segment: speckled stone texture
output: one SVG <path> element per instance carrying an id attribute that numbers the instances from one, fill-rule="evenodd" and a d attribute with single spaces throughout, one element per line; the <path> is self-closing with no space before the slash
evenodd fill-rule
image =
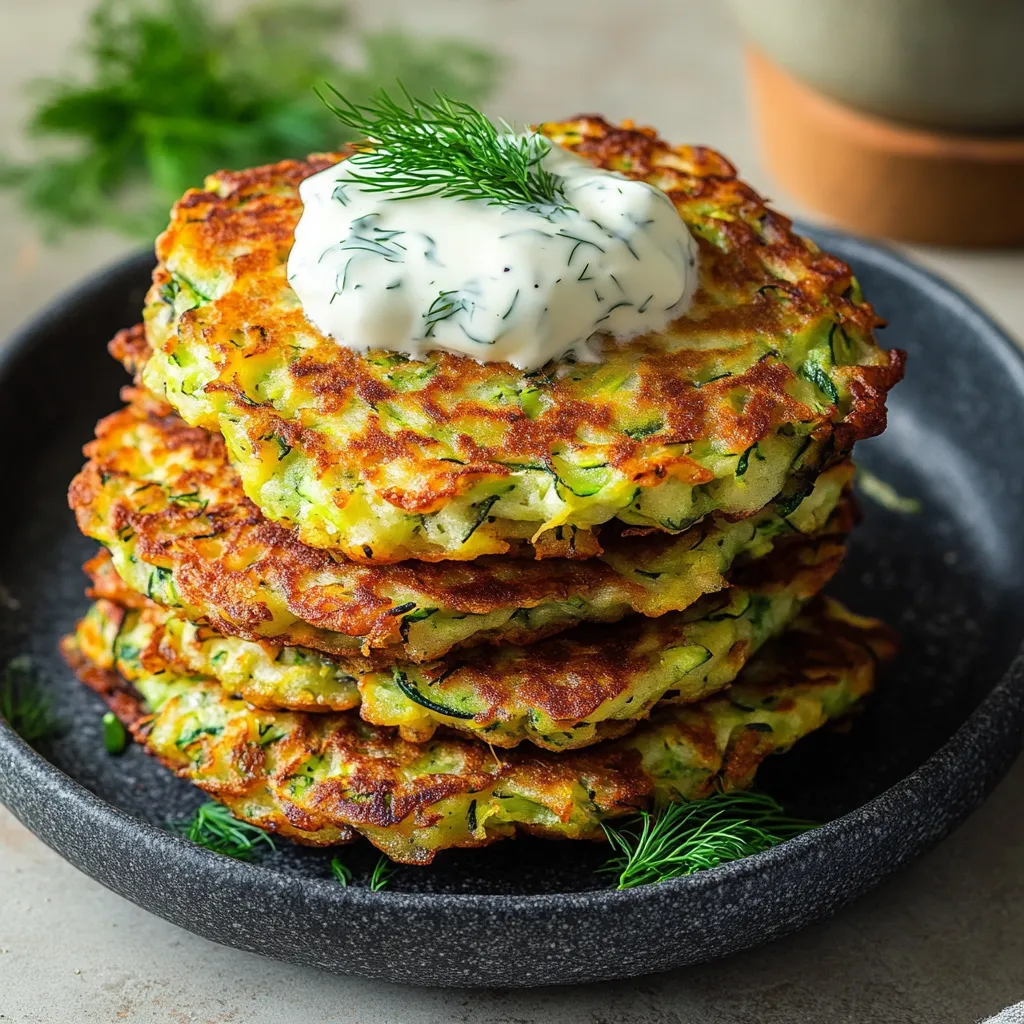
<path id="1" fill-rule="evenodd" d="M 106 338 L 137 315 L 149 264 L 141 257 L 94 281 L 25 331 L 0 365 L 0 423 L 7 437 L 20 437 L 31 415 L 34 442 L 7 450 L 7 479 L 18 481 L 19 501 L 3 503 L 0 580 L 21 604 L 0 619 L 0 658 L 30 652 L 73 730 L 36 756 L 5 730 L 0 733 L 0 797 L 45 841 L 107 886 L 174 922 L 224 943 L 307 965 L 432 985 L 534 985 L 628 976 L 694 962 L 767 941 L 834 911 L 938 840 L 982 799 L 1019 751 L 1024 711 L 1024 668 L 1011 666 L 1024 632 L 1024 531 L 1020 530 L 1024 467 L 1012 444 L 1024 419 L 1024 366 L 1010 342 L 977 310 L 943 285 L 884 251 L 820 232 L 822 245 L 851 260 L 879 311 L 898 320 L 883 340 L 910 350 L 909 376 L 893 396 L 890 431 L 859 449 L 861 461 L 900 491 L 924 501 L 923 514 L 906 517 L 871 506 L 835 591 L 857 610 L 883 615 L 904 634 L 904 654 L 887 670 L 880 691 L 849 731 L 820 734 L 765 767 L 764 786 L 800 813 L 836 821 L 767 854 L 686 879 L 625 893 L 612 892 L 593 870 L 604 857 L 598 846 L 520 840 L 485 851 L 447 854 L 431 869 L 399 868 L 389 890 L 342 889 L 330 880 L 327 854 L 287 848 L 253 866 L 226 861 L 171 836 L 159 826 L 186 814 L 201 798 L 134 749 L 117 760 L 101 753 L 98 701 L 75 684 L 54 653 L 55 641 L 85 606 L 78 565 L 92 548 L 75 529 L 62 497 L 95 419 L 116 407 L 121 371 L 103 354 Z M 362 879 L 376 858 L 365 846 L 347 855 Z M 66 372 L 44 376 L 58 358 Z"/>

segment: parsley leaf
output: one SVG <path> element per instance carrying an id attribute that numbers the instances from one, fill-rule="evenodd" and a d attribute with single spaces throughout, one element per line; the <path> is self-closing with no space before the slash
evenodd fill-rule
<path id="1" fill-rule="evenodd" d="M 499 62 L 491 53 L 457 39 L 421 39 L 396 30 L 367 34 L 352 30 L 343 4 L 313 0 L 279 0 L 248 7 L 231 20 L 216 20 L 201 0 L 102 0 L 91 16 L 84 44 L 86 75 L 39 81 L 31 87 L 40 98 L 26 130 L 38 146 L 39 158 L 24 164 L 0 158 L 0 186 L 17 189 L 25 205 L 41 220 L 51 237 L 71 228 L 104 226 L 149 240 L 166 225 L 168 209 L 187 188 L 200 185 L 207 174 L 223 167 L 241 168 L 336 148 L 354 137 L 317 98 L 313 87 L 329 80 L 356 102 L 366 102 L 382 86 L 399 80 L 413 93 L 424 95 L 437 89 L 467 101 L 481 100 L 495 84 Z M 344 29 L 348 29 L 352 63 L 331 56 Z"/>

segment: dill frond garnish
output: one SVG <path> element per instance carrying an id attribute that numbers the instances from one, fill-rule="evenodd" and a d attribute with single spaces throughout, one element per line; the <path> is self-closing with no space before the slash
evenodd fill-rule
<path id="1" fill-rule="evenodd" d="M 472 105 L 435 91 L 434 103 L 416 99 L 402 86 L 403 106 L 382 89 L 369 102 L 357 103 L 328 83 L 334 101 L 321 93 L 321 99 L 345 127 L 365 139 L 370 147 L 348 159 L 349 176 L 368 192 L 386 192 L 395 199 L 437 196 L 462 200 L 482 200 L 501 205 L 565 206 L 559 178 L 543 168 L 540 161 L 551 150 L 551 143 L 536 134 L 519 136 L 503 121 L 496 124 Z"/>
<path id="2" fill-rule="evenodd" d="M 0 679 L 0 714 L 17 734 L 28 743 L 32 745 L 59 735 L 62 727 L 52 710 L 48 696 L 39 689 L 30 658 L 26 654 L 10 659 Z"/>
<path id="3" fill-rule="evenodd" d="M 174 828 L 185 838 L 216 853 L 242 860 L 249 860 L 256 851 L 258 844 L 264 844 L 272 850 L 276 848 L 272 838 L 259 828 L 234 817 L 225 805 L 212 801 L 198 807 L 191 818 L 185 821 L 174 823 Z"/>
<path id="4" fill-rule="evenodd" d="M 790 817 L 776 801 L 767 795 L 748 792 L 731 792 L 692 802 L 671 804 L 653 813 L 641 812 L 635 821 L 618 829 L 604 825 L 605 834 L 617 853 L 599 870 L 615 876 L 618 890 L 660 882 L 710 868 L 760 852 L 816 827 L 816 823 Z"/>
<path id="5" fill-rule="evenodd" d="M 336 856 L 331 859 L 330 865 L 333 877 L 342 887 L 347 887 L 352 880 L 353 874 L 350 868 L 342 862 L 340 858 Z"/>
<path id="6" fill-rule="evenodd" d="M 382 854 L 375 866 L 371 875 L 369 887 L 371 891 L 379 891 L 386 887 L 389 883 L 391 874 L 393 870 L 393 864 L 386 856 Z"/>

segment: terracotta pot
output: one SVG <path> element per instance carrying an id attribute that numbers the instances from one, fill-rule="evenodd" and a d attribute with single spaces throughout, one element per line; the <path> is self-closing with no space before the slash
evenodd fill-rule
<path id="1" fill-rule="evenodd" d="M 1020 0 L 738 0 L 726 0 L 747 39 L 783 69 L 821 93 L 865 113 L 943 131 L 1024 134 L 1024 2 Z"/>
<path id="2" fill-rule="evenodd" d="M 985 138 L 912 129 L 862 113 L 826 97 L 790 76 L 761 54 L 751 50 L 748 60 L 753 97 L 754 117 L 768 168 L 786 190 L 843 226 L 865 235 L 934 244 L 996 246 L 1024 244 L 1024 138 L 1001 137 Z"/>

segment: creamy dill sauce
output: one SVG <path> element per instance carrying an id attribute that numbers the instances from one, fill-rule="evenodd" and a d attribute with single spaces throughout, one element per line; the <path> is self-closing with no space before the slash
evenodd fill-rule
<path id="1" fill-rule="evenodd" d="M 386 192 L 372 192 L 352 179 L 348 161 L 307 178 L 299 188 L 304 208 L 288 263 L 288 279 L 312 324 L 343 346 L 361 352 L 374 348 L 398 351 L 417 358 L 436 348 L 469 356 L 481 362 L 507 361 L 522 369 L 535 369 L 571 351 L 585 361 L 593 358 L 586 341 L 598 333 L 622 339 L 658 329 L 685 312 L 697 287 L 696 245 L 670 199 L 657 188 L 601 169 L 553 144 L 541 160 L 542 167 L 558 177 L 566 205 L 501 205 L 439 197 L 394 198 Z"/>

